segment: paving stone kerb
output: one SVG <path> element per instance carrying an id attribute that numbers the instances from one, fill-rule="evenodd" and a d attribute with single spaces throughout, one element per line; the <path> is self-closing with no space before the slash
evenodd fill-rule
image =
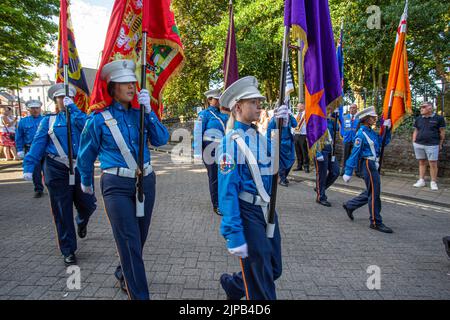
<path id="1" fill-rule="evenodd" d="M 355 212 L 355 222 L 349 221 L 339 204 L 352 196 L 341 192 L 329 191 L 328 195 L 333 207 L 325 208 L 316 204 L 313 189 L 305 182 L 292 182 L 289 188 L 280 188 L 277 204 L 282 238 L 283 274 L 277 282 L 278 298 L 286 299 L 450 299 L 450 262 L 445 254 L 441 238 L 450 233 L 450 217 L 448 212 L 421 209 L 414 206 L 398 205 L 395 201 L 383 202 L 383 219 L 396 232 L 390 236 L 368 229 L 368 211 L 365 206 Z M 32 199 L 32 185 L 22 181 L 20 169 L 10 168 L 0 172 L 0 196 L 3 201 L 0 211 L 0 299 L 127 299 L 118 287 L 113 275 L 118 259 L 110 227 L 99 195 L 98 207 L 89 224 L 87 238 L 79 241 L 78 259 L 81 272 L 81 290 L 67 290 L 68 276 L 57 248 L 47 194 L 43 199 Z M 172 163 L 168 154 L 153 152 L 152 159 L 157 175 L 157 197 L 148 240 L 144 249 L 144 257 L 150 291 L 153 299 L 226 299 L 218 281 L 221 273 L 239 271 L 239 261 L 227 253 L 224 240 L 219 233 L 220 218 L 213 213 L 209 199 L 206 171 L 202 165 Z M 371 274 L 366 272 L 370 265 L 379 266 L 381 273 L 381 290 L 368 290 L 366 283 Z M 99 172 L 97 168 L 96 185 L 98 191 Z"/>

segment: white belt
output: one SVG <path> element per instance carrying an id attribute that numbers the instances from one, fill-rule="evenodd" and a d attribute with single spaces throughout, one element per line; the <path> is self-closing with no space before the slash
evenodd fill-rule
<path id="1" fill-rule="evenodd" d="M 67 167 L 69 167 L 69 161 L 68 157 L 62 157 L 51 154 L 47 154 L 47 156 L 53 160 L 54 160 L 63 164 Z M 72 160 L 73 166 L 75 169 L 76 165 L 77 160 L 75 159 Z"/>
<path id="2" fill-rule="evenodd" d="M 251 204 L 256 205 L 261 207 L 266 223 L 268 222 L 268 209 L 269 203 L 265 202 L 259 195 L 255 195 L 244 191 L 239 193 L 239 199 Z"/>
<path id="3" fill-rule="evenodd" d="M 137 176 L 137 172 L 136 170 L 132 170 L 128 168 L 114 167 L 113 168 L 109 168 L 102 171 L 104 173 L 116 175 L 121 177 L 136 178 Z M 148 166 L 144 168 L 144 176 L 146 176 L 152 173 L 153 169 L 151 165 L 148 165 Z"/>
<path id="4" fill-rule="evenodd" d="M 365 159 L 366 159 L 377 162 L 378 164 L 379 160 L 379 157 L 375 157 L 371 156 L 372 157 L 365 157 Z"/>
<path id="5" fill-rule="evenodd" d="M 220 143 L 221 141 L 221 139 L 219 138 L 215 138 L 207 136 L 203 137 L 203 140 L 206 141 L 207 141 Z"/>

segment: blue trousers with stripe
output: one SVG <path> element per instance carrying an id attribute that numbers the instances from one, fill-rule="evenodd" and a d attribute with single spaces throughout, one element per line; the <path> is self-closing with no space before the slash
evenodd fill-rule
<path id="1" fill-rule="evenodd" d="M 155 198 L 155 190 L 156 180 L 155 173 L 153 172 L 144 178 L 144 193 L 145 197 L 144 206 L 145 217 L 136 217 L 136 178 L 130 178 L 107 174 L 103 174 L 101 178 L 101 188 L 106 212 L 110 222 L 118 251 L 120 260 L 120 264 L 117 268 L 115 274 L 116 278 L 120 279 L 124 278 L 128 290 L 129 298 L 135 300 L 146 300 L 150 299 L 143 258 L 143 249 L 148 235 Z"/>
<path id="2" fill-rule="evenodd" d="M 274 237 L 270 239 L 266 237 L 266 223 L 262 212 L 261 207 L 239 200 L 239 203 L 244 231 L 244 235 L 248 246 L 248 257 L 242 260 L 243 270 L 235 273 L 223 283 L 225 291 L 230 298 L 237 301 L 247 295 L 248 300 L 276 300 L 276 293 L 275 282 L 281 275 L 282 271 L 281 240 L 277 216 L 275 216 L 275 228 Z"/>
<path id="3" fill-rule="evenodd" d="M 337 161 L 332 161 L 332 153 L 324 150 L 322 152 L 324 159 L 323 161 L 319 161 L 315 158 L 316 172 L 316 192 L 318 201 L 327 201 L 326 191 L 336 180 L 339 176 L 339 165 Z"/>
<path id="4" fill-rule="evenodd" d="M 73 205 L 77 210 L 78 214 L 75 221 L 79 225 L 87 225 L 90 217 L 96 208 L 96 199 L 95 195 L 91 195 L 84 193 L 81 189 L 81 185 L 80 174 L 75 167 L 75 185 L 69 186 L 69 170 L 65 165 L 46 156 L 44 162 L 44 177 L 45 183 L 48 189 L 54 222 L 56 227 L 58 242 L 61 252 L 65 256 L 75 253 L 77 246 L 77 241 L 73 213 Z"/>
<path id="5" fill-rule="evenodd" d="M 380 200 L 381 185 L 380 176 L 378 170 L 376 169 L 376 165 L 375 161 L 364 159 L 362 164 L 361 169 L 364 179 L 366 187 L 366 190 L 356 197 L 348 201 L 346 205 L 350 210 L 354 210 L 368 204 L 369 208 L 370 218 L 370 223 L 378 225 L 382 223 L 381 210 L 381 198 Z"/>

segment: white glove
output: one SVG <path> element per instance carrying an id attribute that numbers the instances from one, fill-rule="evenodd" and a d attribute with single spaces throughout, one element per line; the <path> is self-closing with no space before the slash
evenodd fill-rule
<path id="1" fill-rule="evenodd" d="M 228 249 L 229 253 L 231 253 L 231 254 L 239 257 L 244 258 L 248 257 L 248 247 L 246 243 L 238 247 L 234 248 Z"/>
<path id="2" fill-rule="evenodd" d="M 384 120 L 383 125 L 385 127 L 388 129 L 390 129 L 392 125 L 391 119 L 386 119 L 388 120 Z"/>
<path id="3" fill-rule="evenodd" d="M 33 179 L 33 173 L 25 172 L 27 173 L 23 173 L 23 179 L 26 181 L 32 181 Z"/>
<path id="4" fill-rule="evenodd" d="M 351 179 L 351 176 L 344 174 L 343 177 L 344 182 L 348 183 Z"/>
<path id="5" fill-rule="evenodd" d="M 321 161 L 320 162 L 324 161 L 324 159 L 323 155 L 320 155 L 322 156 L 316 157 L 317 161 Z"/>
<path id="6" fill-rule="evenodd" d="M 24 157 L 24 152 L 22 151 L 18 151 L 17 154 L 18 158 L 23 159 Z"/>
<path id="7" fill-rule="evenodd" d="M 150 113 L 151 111 L 150 102 L 150 98 L 148 90 L 144 89 L 142 89 L 138 94 L 138 100 L 139 104 L 144 105 L 145 109 L 145 113 Z"/>
<path id="8" fill-rule="evenodd" d="M 277 119 L 282 119 L 283 121 L 283 125 L 285 128 L 288 124 L 289 114 L 289 109 L 286 105 L 282 105 L 276 109 L 274 113 L 274 117 Z"/>
<path id="9" fill-rule="evenodd" d="M 93 187 L 91 186 L 86 186 L 82 184 L 81 183 L 81 188 L 83 192 L 89 194 L 89 195 L 93 195 L 94 193 Z"/>
<path id="10" fill-rule="evenodd" d="M 69 105 L 74 103 L 73 99 L 69 97 L 65 96 L 67 97 L 64 97 L 63 102 L 65 107 L 67 107 Z"/>

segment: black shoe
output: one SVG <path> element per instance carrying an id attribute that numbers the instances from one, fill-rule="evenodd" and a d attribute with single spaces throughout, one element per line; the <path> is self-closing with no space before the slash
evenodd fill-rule
<path id="1" fill-rule="evenodd" d="M 288 185 L 288 182 L 284 181 L 280 181 L 279 183 L 281 186 L 288 187 L 289 183 Z"/>
<path id="2" fill-rule="evenodd" d="M 331 207 L 331 203 L 326 200 L 316 200 L 316 202 L 322 205 L 327 207 Z"/>
<path id="3" fill-rule="evenodd" d="M 41 191 L 36 191 L 34 194 L 33 198 L 41 198 L 43 196 L 43 192 Z"/>
<path id="4" fill-rule="evenodd" d="M 294 169 L 292 170 L 294 171 L 301 171 L 304 169 L 302 167 L 298 167 Z"/>
<path id="5" fill-rule="evenodd" d="M 64 262 L 66 266 L 73 265 L 75 265 L 77 263 L 75 254 L 69 254 L 68 256 L 64 256 Z"/>
<path id="6" fill-rule="evenodd" d="M 226 279 L 230 278 L 231 276 L 228 274 L 225 273 L 221 275 L 220 279 L 220 283 L 222 288 L 225 292 L 226 296 L 226 300 L 234 300 L 236 299 L 232 299 L 232 297 L 228 295 L 227 290 L 226 292 L 225 285 Z"/>
<path id="7" fill-rule="evenodd" d="M 442 239 L 445 246 L 446 252 L 449 257 L 450 257 L 450 236 L 447 236 Z"/>
<path id="8" fill-rule="evenodd" d="M 354 220 L 353 211 L 355 210 L 350 210 L 346 205 L 344 202 L 343 207 L 346 211 L 347 214 L 350 219 L 351 220 L 353 221 Z"/>
<path id="9" fill-rule="evenodd" d="M 128 294 L 128 292 L 124 277 L 122 273 L 120 268 L 119 268 L 115 271 L 114 275 L 118 281 L 120 287 L 122 291 Z"/>
<path id="10" fill-rule="evenodd" d="M 383 224 L 378 225 L 372 224 L 371 223 L 370 228 L 384 233 L 393 233 L 393 231 L 392 229 L 388 227 Z"/>
<path id="11" fill-rule="evenodd" d="M 309 167 L 305 166 L 304 171 L 305 173 L 309 173 L 310 172 Z"/>
<path id="12" fill-rule="evenodd" d="M 77 227 L 77 231 L 78 235 L 81 239 L 86 237 L 87 233 L 87 224 L 79 225 L 78 223 Z"/>
<path id="13" fill-rule="evenodd" d="M 217 214 L 219 216 L 223 216 L 223 215 L 219 210 L 218 208 L 214 208 L 213 210 L 215 214 Z"/>

